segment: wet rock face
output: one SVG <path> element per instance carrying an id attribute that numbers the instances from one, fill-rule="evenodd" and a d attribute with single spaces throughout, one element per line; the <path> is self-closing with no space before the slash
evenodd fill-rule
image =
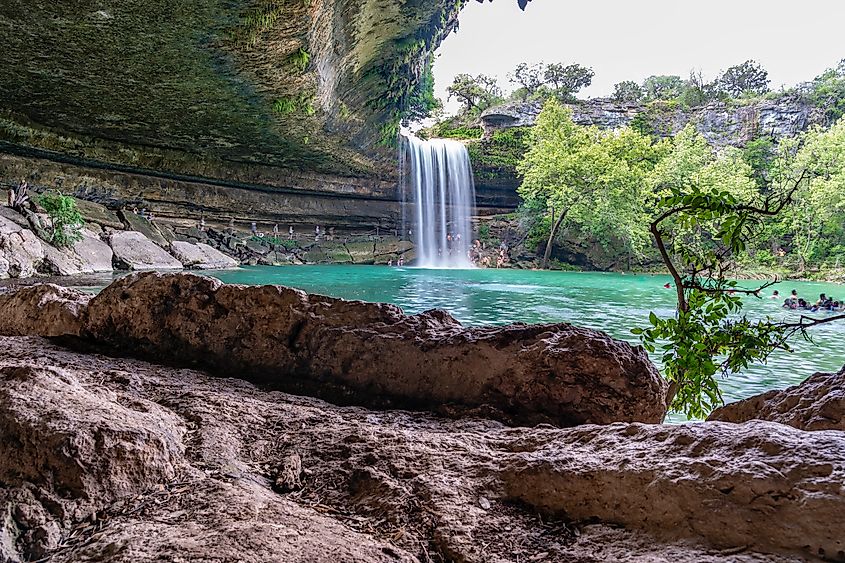
<path id="1" fill-rule="evenodd" d="M 643 351 L 596 331 L 564 324 L 467 329 L 442 310 L 406 317 L 398 307 L 328 298 L 278 286 L 250 287 L 227 285 L 207 277 L 149 273 L 119 279 L 90 302 L 85 330 L 89 339 L 116 350 L 205 367 L 225 376 L 233 373 L 293 391 L 317 394 L 335 401 L 362 404 L 398 405 L 426 409 L 489 409 L 488 415 L 515 423 L 550 422 L 557 425 L 627 421 L 660 422 L 664 418 L 666 385 Z"/>
<path id="2" fill-rule="evenodd" d="M 771 391 L 740 401 L 726 405 L 712 412 L 707 420 L 739 423 L 757 419 L 777 422 L 805 430 L 845 430 L 845 368 L 837 373 L 816 373 L 800 384 L 783 390 Z"/>
<path id="3" fill-rule="evenodd" d="M 511 428 L 480 419 L 446 420 L 409 412 L 337 407 L 311 398 L 261 390 L 240 380 L 212 378 L 194 371 L 160 367 L 140 361 L 77 354 L 35 338 L 0 338 L 0 512 L 0 557 L 11 561 L 44 556 L 55 562 L 197 560 L 388 562 L 462 561 L 469 563 L 532 561 L 606 561 L 778 563 L 820 560 L 845 561 L 845 493 L 845 433 L 810 433 L 768 422 L 663 426 L 624 424 L 570 428 Z"/>

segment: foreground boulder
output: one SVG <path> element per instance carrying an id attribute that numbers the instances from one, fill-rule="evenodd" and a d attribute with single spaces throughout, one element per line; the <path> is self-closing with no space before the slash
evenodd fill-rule
<path id="1" fill-rule="evenodd" d="M 144 270 L 175 270 L 182 269 L 182 263 L 148 238 L 143 233 L 135 231 L 123 231 L 110 234 L 109 242 L 114 254 L 114 261 L 117 268 L 131 271 Z"/>
<path id="2" fill-rule="evenodd" d="M 250 378 L 285 390 L 325 397 L 335 402 L 441 410 L 445 408 L 484 409 L 490 415 L 516 424 L 547 422 L 562 426 L 619 421 L 659 422 L 664 418 L 666 385 L 643 350 L 599 332 L 565 324 L 467 328 L 441 310 L 406 317 L 397 306 L 334 299 L 278 286 L 250 287 L 224 284 L 217 280 L 194 275 L 147 273 L 128 276 L 111 284 L 89 303 L 85 329 L 87 338 L 112 350 L 178 363 L 202 366 L 219 374 Z"/>
<path id="3" fill-rule="evenodd" d="M 104 561 L 395 562 L 460 561 L 470 563 L 531 561 L 743 563 L 845 560 L 845 492 L 845 433 L 809 432 L 767 422 L 665 426 L 630 424 L 571 428 L 508 428 L 492 421 L 439 419 L 417 413 L 337 407 L 311 398 L 261 390 L 243 381 L 208 377 L 198 372 L 70 352 L 37 338 L 0 338 L 0 515 L 0 560 L 15 561 L 45 557 L 54 562 Z"/>
<path id="4" fill-rule="evenodd" d="M 0 480 L 5 486 L 0 492 L 0 506 L 14 519 L 0 534 L 14 539 L 13 544 L 28 558 L 41 558 L 57 547 L 62 536 L 61 529 L 80 521 L 117 498 L 137 495 L 156 485 L 173 479 L 182 460 L 184 424 L 179 417 L 150 401 L 118 396 L 112 391 L 87 387 L 70 371 L 36 362 L 0 366 Z M 18 559 L 6 553 L 4 561 Z"/>
<path id="5" fill-rule="evenodd" d="M 783 390 L 771 391 L 740 401 L 726 405 L 712 412 L 707 420 L 739 423 L 757 419 L 777 422 L 805 430 L 845 430 L 845 368 L 836 373 L 816 373 L 800 384 Z"/>

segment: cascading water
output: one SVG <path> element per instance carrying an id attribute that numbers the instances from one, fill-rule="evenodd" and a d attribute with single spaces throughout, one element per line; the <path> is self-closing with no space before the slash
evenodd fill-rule
<path id="1" fill-rule="evenodd" d="M 468 254 L 472 244 L 472 218 L 475 208 L 475 190 L 468 150 L 462 143 L 453 140 L 435 139 L 424 141 L 412 136 L 406 136 L 403 143 L 402 168 L 410 171 L 403 176 L 403 233 L 408 233 L 416 248 L 416 265 L 421 267 L 444 268 L 466 268 L 473 266 Z"/>

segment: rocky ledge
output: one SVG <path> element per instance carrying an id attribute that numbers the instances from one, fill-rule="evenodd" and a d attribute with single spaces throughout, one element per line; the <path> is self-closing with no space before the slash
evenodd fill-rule
<path id="1" fill-rule="evenodd" d="M 35 337 L 0 337 L 0 561 L 111 562 L 175 561 L 500 562 L 523 561 L 750 562 L 845 561 L 845 493 L 845 434 L 835 431 L 807 432 L 770 422 L 668 426 L 619 423 L 607 426 L 512 428 L 481 419 L 448 420 L 405 411 L 369 411 L 261 389 L 237 379 L 212 378 L 199 372 L 70 351 Z"/>
<path id="2" fill-rule="evenodd" d="M 666 385 L 643 350 L 598 332 L 565 324 L 468 328 L 438 309 L 407 317 L 397 306 L 334 299 L 279 286 L 250 287 L 224 284 L 214 279 L 197 275 L 147 272 L 120 278 L 95 297 L 48 285 L 30 287 L 0 298 L 0 333 L 7 335 L 71 336 L 113 354 L 128 354 L 184 366 L 199 366 L 221 376 L 237 376 L 287 391 L 313 395 L 344 404 L 423 409 L 454 414 L 473 412 L 512 423 L 549 422 L 559 426 L 622 421 L 661 422 L 666 412 Z"/>
<path id="3" fill-rule="evenodd" d="M 0 206 L 0 279 L 45 276 L 65 276 L 109 272 L 115 270 L 184 269 L 230 269 L 239 266 L 239 262 L 206 244 L 179 240 L 174 234 L 139 215 L 126 211 L 114 212 L 101 205 L 83 200 L 75 200 L 86 222 L 79 232 L 79 240 L 68 246 L 58 247 L 49 243 L 43 225 L 50 225 L 48 216 L 27 210 L 28 217 L 8 207 Z"/>

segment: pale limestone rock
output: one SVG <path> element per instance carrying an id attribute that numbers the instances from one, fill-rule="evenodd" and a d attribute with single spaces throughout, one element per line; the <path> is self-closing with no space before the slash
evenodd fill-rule
<path id="1" fill-rule="evenodd" d="M 142 233 L 135 231 L 113 232 L 108 239 L 114 254 L 114 259 L 118 269 L 133 270 L 171 270 L 182 269 L 182 263 L 149 239 Z"/>
<path id="2" fill-rule="evenodd" d="M 192 269 L 206 270 L 215 269 L 228 269 L 237 268 L 240 264 L 235 260 L 228 256 L 206 244 L 200 243 L 195 244 L 181 241 L 173 241 L 171 244 L 171 251 L 174 257 L 178 259 L 185 268 Z"/>
<path id="3" fill-rule="evenodd" d="M 22 228 L 0 216 L 0 257 L 5 265 L 0 265 L 0 277 L 24 278 L 36 276 L 39 268 L 45 256 L 41 241 L 32 231 Z"/>
<path id="4" fill-rule="evenodd" d="M 113 270 L 113 252 L 110 246 L 106 243 L 95 233 L 86 228 L 81 230 L 82 239 L 73 244 L 73 252 L 80 258 L 85 266 L 85 270 L 92 273 L 103 272 L 109 272 Z"/>

